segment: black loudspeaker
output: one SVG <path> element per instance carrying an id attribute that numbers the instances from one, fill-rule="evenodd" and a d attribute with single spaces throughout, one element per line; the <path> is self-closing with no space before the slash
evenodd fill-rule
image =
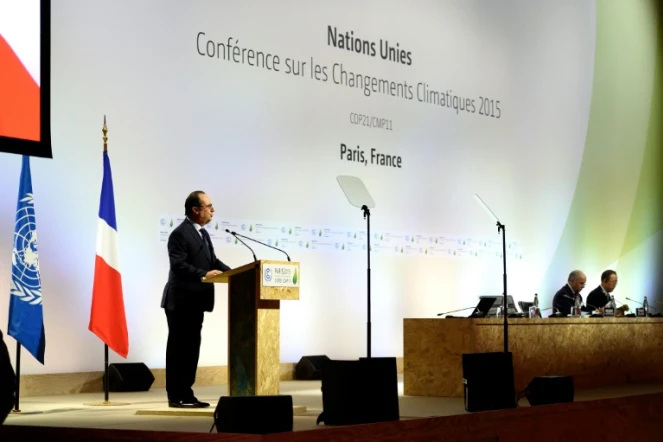
<path id="1" fill-rule="evenodd" d="M 315 356 L 303 356 L 296 365 L 295 370 L 295 378 L 298 380 L 322 380 L 322 367 L 324 363 L 330 360 L 326 355 L 317 355 Z"/>
<path id="2" fill-rule="evenodd" d="M 465 408 L 467 412 L 484 411 L 515 408 L 516 404 L 512 356 L 510 352 L 492 352 L 488 353 L 475 353 L 462 355 Z"/>
<path id="3" fill-rule="evenodd" d="M 342 361 L 330 360 L 324 363 L 322 375 L 322 391 L 323 411 L 317 419 L 317 423 L 323 422 L 327 425 L 348 425 L 392 421 L 399 420 L 398 384 L 396 358 L 363 358 L 357 361 Z"/>
<path id="4" fill-rule="evenodd" d="M 155 379 L 152 373 L 144 363 L 114 363 L 109 365 L 108 371 L 109 373 L 109 392 L 129 392 L 148 391 L 153 383 Z M 104 379 L 105 382 L 105 374 Z"/>
<path id="5" fill-rule="evenodd" d="M 277 396 L 244 396 L 220 397 L 219 401 L 214 414 L 214 422 L 219 433 L 258 434 L 266 434 L 293 431 L 293 407 L 292 396 L 279 395 Z"/>
<path id="6" fill-rule="evenodd" d="M 574 384 L 572 376 L 547 376 L 543 377 L 535 377 L 530 383 L 525 392 L 528 401 L 532 406 L 574 402 Z"/>

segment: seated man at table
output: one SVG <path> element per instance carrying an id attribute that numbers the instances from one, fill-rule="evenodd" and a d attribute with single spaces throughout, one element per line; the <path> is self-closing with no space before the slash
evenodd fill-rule
<path id="1" fill-rule="evenodd" d="M 567 284 L 562 287 L 554 296 L 553 301 L 553 314 L 558 312 L 565 317 L 571 313 L 572 308 L 575 304 L 576 297 L 579 297 L 581 305 L 582 303 L 582 298 L 580 292 L 586 283 L 586 276 L 581 270 L 574 270 L 568 275 Z M 588 311 L 590 310 L 583 306 L 582 311 Z"/>
<path id="2" fill-rule="evenodd" d="M 612 270 L 607 270 L 602 273 L 600 285 L 589 293 L 587 300 L 587 306 L 602 311 L 611 301 L 611 294 L 617 284 L 618 280 L 616 272 Z M 614 308 L 616 308 L 616 306 L 609 305 Z"/>

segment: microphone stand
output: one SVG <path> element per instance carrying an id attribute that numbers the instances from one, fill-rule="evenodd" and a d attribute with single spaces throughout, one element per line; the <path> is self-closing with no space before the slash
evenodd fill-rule
<path id="1" fill-rule="evenodd" d="M 644 303 L 630 298 L 629 297 L 625 297 L 625 299 L 630 300 L 628 301 L 634 302 L 641 305 L 642 306 L 644 306 Z M 655 310 L 656 311 L 657 309 L 650 306 L 647 307 L 651 310 Z M 660 302 L 656 301 L 654 301 L 654 303 L 659 303 L 660 305 Z M 617 302 L 616 298 L 615 301 L 616 302 Z M 616 307 L 615 308 L 616 310 Z"/>
<path id="2" fill-rule="evenodd" d="M 237 233 L 233 231 L 229 231 L 227 228 L 226 231 L 232 235 L 237 237 L 238 236 L 249 240 L 262 245 L 284 253 L 286 256 L 288 261 L 292 261 L 291 260 L 289 256 L 285 251 L 281 249 L 262 242 L 246 236 Z"/>
<path id="3" fill-rule="evenodd" d="M 506 257 L 506 240 L 505 225 L 501 223 L 497 217 L 479 196 L 478 194 L 474 194 L 475 198 L 489 215 L 496 221 L 496 225 L 498 229 L 498 235 L 501 231 L 503 240 L 503 293 L 503 320 L 504 352 L 508 353 L 508 319 L 507 284 Z"/>
<path id="4" fill-rule="evenodd" d="M 498 229 L 498 235 L 501 229 L 503 241 L 503 292 L 504 290 L 503 299 L 503 317 L 504 321 L 503 323 L 504 347 L 504 351 L 506 354 L 509 350 L 508 339 L 508 313 L 507 290 L 507 282 L 506 259 L 506 252 L 505 225 L 498 220 L 496 224 Z"/>
<path id="5" fill-rule="evenodd" d="M 250 247 L 243 241 L 238 236 L 235 232 L 231 232 L 227 229 L 226 228 L 226 232 L 231 234 L 232 235 L 245 246 L 250 250 L 253 256 L 254 260 L 254 262 L 257 262 L 258 261 L 256 256 L 254 252 L 251 247 Z"/>
<path id="6" fill-rule="evenodd" d="M 555 317 L 555 315 L 560 314 L 559 309 L 553 306 L 542 309 L 540 309 L 540 313 L 541 312 L 549 310 L 552 310 L 552 314 L 548 317 Z M 543 315 L 540 316 L 543 317 Z"/>
<path id="7" fill-rule="evenodd" d="M 451 311 L 440 313 L 437 314 L 437 316 L 442 316 L 447 314 L 452 313 L 463 311 L 476 308 L 476 306 L 472 307 L 471 307 L 459 309 Z"/>
<path id="8" fill-rule="evenodd" d="M 371 357 L 371 279 L 370 256 L 371 251 L 370 246 L 370 213 L 369 209 L 366 204 L 361 207 L 361 209 L 364 213 L 364 217 L 367 221 L 367 358 L 370 359 Z"/>

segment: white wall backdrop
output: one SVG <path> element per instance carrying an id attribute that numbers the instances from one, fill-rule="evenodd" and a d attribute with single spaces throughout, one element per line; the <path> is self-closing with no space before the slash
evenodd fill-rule
<path id="1" fill-rule="evenodd" d="M 102 119 L 107 115 L 130 346 L 128 361 L 142 361 L 152 368 L 164 367 L 167 324 L 159 304 L 168 269 L 167 251 L 162 236 L 172 218 L 182 215 L 185 196 L 192 190 L 206 190 L 215 205 L 215 222 L 299 231 L 313 239 L 310 229 L 324 230 L 327 240 L 313 248 L 285 241 L 285 249 L 302 266 L 300 301 L 282 302 L 281 360 L 295 362 L 305 354 L 325 354 L 337 358 L 354 358 L 365 355 L 366 287 L 366 253 L 360 246 L 336 249 L 341 237 L 366 230 L 361 211 L 349 205 L 335 179 L 339 175 L 360 176 L 376 201 L 370 224 L 378 247 L 372 255 L 373 355 L 402 356 L 402 318 L 431 317 L 439 312 L 476 305 L 478 295 L 502 294 L 501 236 L 472 196 L 478 192 L 507 227 L 509 293 L 519 300 L 530 300 L 554 253 L 574 192 L 586 135 L 593 69 L 595 9 L 593 1 L 394 1 L 314 3 L 301 1 L 192 2 L 59 0 L 52 5 L 52 52 L 53 160 L 32 159 L 46 334 L 46 365 L 24 357 L 23 374 L 102 370 L 104 345 L 88 330 L 102 164 Z M 13 229 L 21 157 L 2 153 L 0 163 L 0 324 L 6 329 Z M 200 365 L 223 365 L 227 359 L 226 285 L 219 285 L 215 312 L 206 315 Z M 196 43 L 199 31 L 209 39 L 280 56 L 281 72 L 199 55 Z M 328 43 L 328 25 L 378 44 L 382 38 L 411 53 L 411 66 L 332 47 Z M 352 72 L 413 86 L 413 100 L 334 84 L 331 74 L 335 63 Z M 475 114 L 416 100 L 420 81 L 435 90 L 475 101 Z M 251 261 L 248 250 L 227 242 L 220 230 L 213 233 L 218 256 L 232 267 Z M 391 120 L 392 131 L 350 123 L 352 113 Z M 370 149 L 402 157 L 401 169 L 370 164 Z M 340 144 L 363 149 L 367 165 L 340 159 Z M 500 118 L 479 115 L 481 96 L 500 103 Z M 303 77 L 285 73 L 286 58 L 307 62 Z M 327 69 L 327 82 L 311 78 L 311 60 Z M 258 259 L 282 259 L 280 253 L 255 244 Z M 255 237 L 275 241 L 287 236 L 264 231 Z"/>

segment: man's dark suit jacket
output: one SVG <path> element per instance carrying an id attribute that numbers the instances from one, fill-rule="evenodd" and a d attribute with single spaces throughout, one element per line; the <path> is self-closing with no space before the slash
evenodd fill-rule
<path id="1" fill-rule="evenodd" d="M 201 282 L 201 278 L 211 270 L 229 271 L 231 268 L 216 258 L 212 244 L 209 244 L 211 259 L 208 258 L 204 250 L 205 244 L 200 234 L 187 217 L 171 234 L 168 241 L 168 248 L 170 264 L 169 278 L 164 288 L 161 306 L 167 310 L 175 310 L 212 311 L 214 306 L 214 284 Z"/>
<path id="2" fill-rule="evenodd" d="M 601 286 L 599 286 L 590 292 L 587 299 L 587 304 L 598 308 L 603 307 L 611 300 L 605 295 Z"/>
<path id="3" fill-rule="evenodd" d="M 567 283 L 554 295 L 553 302 L 553 313 L 556 313 L 558 310 L 564 316 L 570 315 L 572 307 L 575 305 L 575 297 L 574 293 Z M 581 311 L 590 311 L 584 305 Z M 580 297 L 581 304 L 583 300 L 582 295 L 578 294 L 576 295 Z"/>

